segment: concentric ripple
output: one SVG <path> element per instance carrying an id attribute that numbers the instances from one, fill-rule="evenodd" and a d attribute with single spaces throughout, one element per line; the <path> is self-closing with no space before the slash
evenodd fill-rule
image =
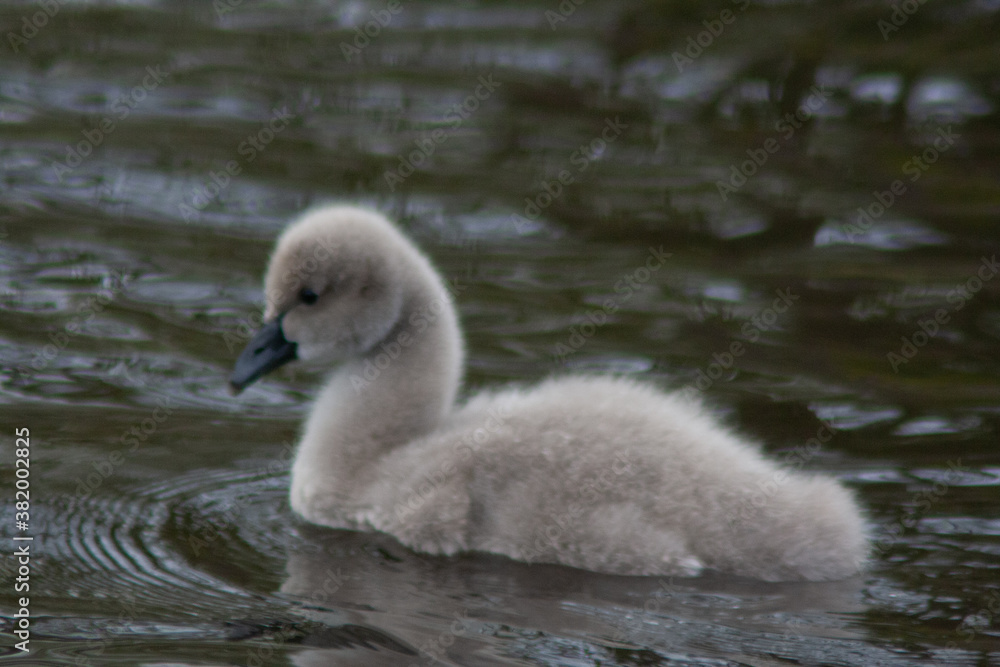
<path id="1" fill-rule="evenodd" d="M 222 627 L 234 619 L 261 617 L 267 592 L 242 586 L 247 571 L 281 571 L 281 544 L 266 537 L 280 531 L 285 482 L 278 478 L 228 471 L 200 470 L 124 494 L 111 496 L 57 496 L 53 504 L 34 503 L 33 524 L 45 527 L 34 543 L 43 574 L 32 580 L 32 592 L 62 614 L 74 609 L 80 623 L 76 630 L 83 635 L 107 637 L 107 619 L 117 619 L 118 632 L 164 632 L 157 619 L 173 627 L 170 634 L 218 636 Z M 273 599 L 267 607 L 273 616 L 275 609 Z"/>

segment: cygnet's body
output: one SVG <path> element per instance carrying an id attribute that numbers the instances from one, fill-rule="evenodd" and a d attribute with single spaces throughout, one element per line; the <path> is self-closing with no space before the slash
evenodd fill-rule
<path id="1" fill-rule="evenodd" d="M 359 208 L 333 207 L 311 212 L 288 228 L 280 238 L 267 273 L 265 325 L 240 357 L 230 382 L 237 391 L 276 366 L 293 359 L 337 366 L 312 408 L 292 469 L 291 506 L 308 521 L 333 527 L 385 531 L 418 551 L 440 554 L 485 550 L 528 562 L 550 562 L 616 574 L 696 574 L 704 567 L 767 580 L 826 580 L 846 577 L 860 570 L 867 550 L 863 519 L 850 493 L 832 480 L 794 471 L 766 459 L 756 448 L 719 425 L 696 401 L 624 379 L 578 376 L 550 379 L 535 387 L 480 393 L 461 405 L 454 404 L 464 366 L 462 340 L 450 294 L 426 258 L 382 215 Z"/>

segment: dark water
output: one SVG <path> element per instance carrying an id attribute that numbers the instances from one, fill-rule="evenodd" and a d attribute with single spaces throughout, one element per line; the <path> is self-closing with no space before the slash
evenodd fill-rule
<path id="1" fill-rule="evenodd" d="M 905 3 L 911 15 L 882 3 L 586 3 L 186 2 L 7 2 L 0 9 L 0 388 L 4 554 L 30 542 L 30 657 L 17 650 L 17 557 L 2 559 L 2 650 L 11 659 L 34 665 L 480 665 L 1000 665 L 1000 430 L 998 231 L 1000 212 L 1000 7 L 995 2 Z M 828 584 L 765 584 L 716 576 L 667 580 L 616 578 L 477 555 L 446 559 L 413 554 L 384 537 L 320 530 L 294 519 L 285 501 L 289 451 L 318 375 L 280 373 L 233 400 L 224 381 L 261 304 L 260 277 L 273 239 L 288 219 L 309 205 L 333 199 L 372 204 L 399 218 L 455 284 L 470 347 L 469 388 L 536 379 L 569 368 L 626 373 L 665 386 L 696 385 L 719 413 L 780 456 L 835 433 L 807 462 L 858 490 L 877 536 L 870 571 L 853 580 Z M 15 428 L 30 429 L 29 529 L 15 527 Z M 670 253 L 653 272 L 641 270 L 655 253 Z"/>

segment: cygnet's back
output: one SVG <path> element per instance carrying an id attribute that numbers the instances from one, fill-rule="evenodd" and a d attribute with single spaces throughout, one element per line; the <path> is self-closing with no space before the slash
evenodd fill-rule
<path id="1" fill-rule="evenodd" d="M 581 376 L 552 378 L 537 386 L 482 393 L 452 406 L 461 373 L 462 344 L 450 296 L 426 259 L 388 222 L 370 211 L 341 207 L 313 212 L 283 234 L 268 272 L 269 321 L 239 359 L 231 382 L 238 390 L 267 370 L 292 359 L 333 364 L 337 368 L 315 402 L 293 466 L 291 497 L 293 509 L 310 521 L 334 527 L 385 531 L 418 551 L 446 554 L 472 550 L 500 553 L 526 562 L 551 562 L 617 574 L 694 574 L 706 567 L 767 580 L 823 580 L 847 577 L 861 569 L 867 550 L 864 523 L 852 495 L 832 479 L 800 473 L 802 456 L 781 466 L 761 455 L 757 447 L 723 428 L 695 400 L 624 379 Z M 321 260 L 313 250 L 324 246 Z"/>

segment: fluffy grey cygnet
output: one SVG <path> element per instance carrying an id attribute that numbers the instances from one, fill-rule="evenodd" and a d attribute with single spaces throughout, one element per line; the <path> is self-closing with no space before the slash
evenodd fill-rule
<path id="1" fill-rule="evenodd" d="M 724 428 L 694 399 L 627 379 L 589 376 L 557 377 L 530 388 L 507 388 L 484 392 L 456 404 L 464 363 L 463 341 L 449 291 L 425 255 L 380 213 L 339 205 L 309 212 L 282 233 L 267 270 L 265 324 L 238 359 L 230 384 L 237 392 L 271 369 L 293 359 L 334 369 L 311 409 L 292 468 L 290 506 L 308 521 L 336 528 L 385 531 L 415 550 L 435 554 L 485 550 L 527 562 L 557 563 L 601 572 L 629 575 L 693 575 L 706 568 L 767 580 L 833 580 L 859 572 L 868 551 L 864 523 L 853 496 L 833 479 L 787 469 L 764 457 L 755 445 Z"/>

